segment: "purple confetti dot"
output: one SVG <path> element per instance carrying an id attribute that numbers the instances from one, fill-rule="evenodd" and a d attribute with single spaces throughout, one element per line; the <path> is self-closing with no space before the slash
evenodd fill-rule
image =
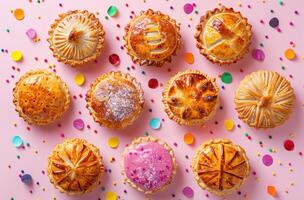
<path id="1" fill-rule="evenodd" d="M 260 61 L 264 61 L 265 57 L 265 56 L 264 52 L 260 49 L 254 49 L 252 52 L 252 57 L 256 60 Z"/>
<path id="2" fill-rule="evenodd" d="M 84 123 L 82 119 L 77 119 L 73 121 L 73 125 L 76 129 L 81 130 L 85 129 L 84 128 Z"/>
<path id="3" fill-rule="evenodd" d="M 193 189 L 187 186 L 185 187 L 184 188 L 182 192 L 184 195 L 185 196 L 188 198 L 192 198 L 194 196 L 194 192 Z"/>
<path id="4" fill-rule="evenodd" d="M 193 5 L 189 3 L 188 3 L 184 5 L 184 11 L 187 15 L 188 14 L 192 13 L 193 9 Z"/>
<path id="5" fill-rule="evenodd" d="M 262 160 L 264 165 L 267 166 L 271 166 L 273 163 L 273 159 L 271 155 L 267 154 L 263 156 Z"/>

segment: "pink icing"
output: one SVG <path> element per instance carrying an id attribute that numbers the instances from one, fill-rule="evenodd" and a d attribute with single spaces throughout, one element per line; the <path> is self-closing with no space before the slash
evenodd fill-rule
<path id="1" fill-rule="evenodd" d="M 139 187 L 145 191 L 153 191 L 159 189 L 167 183 L 172 175 L 173 171 L 173 160 L 168 150 L 158 143 L 156 142 L 149 142 L 147 143 L 143 143 L 138 145 L 134 148 L 129 150 L 125 155 L 124 160 L 124 170 L 127 177 L 131 180 Z"/>

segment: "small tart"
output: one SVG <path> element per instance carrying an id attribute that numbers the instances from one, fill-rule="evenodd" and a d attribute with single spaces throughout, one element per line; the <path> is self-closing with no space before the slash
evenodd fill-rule
<path id="1" fill-rule="evenodd" d="M 179 33 L 180 28 L 175 21 L 168 16 L 158 11 L 154 11 L 150 9 L 149 10 L 141 12 L 139 16 L 137 16 L 127 25 L 125 29 L 126 33 L 124 37 L 126 43 L 125 48 L 127 49 L 127 53 L 132 57 L 133 62 L 138 63 L 141 65 L 145 65 L 162 66 L 166 62 L 171 62 L 171 56 L 176 54 L 176 52 L 180 45 L 181 41 L 181 37 Z"/>
<path id="2" fill-rule="evenodd" d="M 169 80 L 163 92 L 162 96 L 162 100 L 167 114 L 169 118 L 175 121 L 181 125 L 204 125 L 206 121 L 213 117 L 219 104 L 219 90 L 217 86 L 214 78 L 211 78 L 207 75 L 197 70 L 186 70 L 186 71 L 177 73 L 176 75 Z"/>
<path id="3" fill-rule="evenodd" d="M 53 150 L 51 154 L 48 158 L 48 175 L 51 183 L 61 192 L 65 193 L 69 195 L 73 195 L 84 194 L 89 192 L 97 185 L 98 185 L 101 177 L 104 172 L 104 167 L 102 163 L 102 158 L 97 147 L 87 142 L 86 140 L 82 139 L 74 138 L 76 139 L 66 139 L 62 144 L 58 144 Z"/>
<path id="4" fill-rule="evenodd" d="M 132 124 L 136 120 L 143 109 L 144 103 L 143 91 L 140 84 L 136 80 L 136 79 L 128 74 L 125 74 L 121 72 L 115 72 L 111 71 L 113 72 L 106 73 L 97 78 L 95 82 L 91 84 L 91 86 L 87 94 L 87 107 L 96 122 L 103 126 L 114 129 L 121 129 Z"/>
<path id="5" fill-rule="evenodd" d="M 123 154 L 123 171 L 122 173 L 125 177 L 125 181 L 129 183 L 132 187 L 146 194 L 151 194 L 160 191 L 164 190 L 172 181 L 176 173 L 176 167 L 177 169 L 176 161 L 173 150 L 167 145 L 169 144 L 163 142 L 158 139 L 148 136 L 150 137 L 141 137 L 133 140 L 132 144 L 128 146 L 125 150 Z"/>
<path id="6" fill-rule="evenodd" d="M 48 41 L 50 45 L 50 49 L 53 51 L 53 55 L 60 61 L 73 67 L 87 63 L 96 60 L 101 53 L 104 46 L 104 37 L 105 33 L 103 27 L 98 18 L 96 18 L 94 14 L 91 13 L 86 10 L 83 11 L 79 10 L 74 10 L 66 13 L 60 14 L 58 19 L 51 25 L 51 29 L 49 31 L 49 36 Z"/>
<path id="7" fill-rule="evenodd" d="M 32 70 L 23 75 L 16 84 L 13 90 L 13 101 L 15 105 L 16 110 L 23 119 L 30 124 L 41 125 L 47 125 L 60 118 L 63 114 L 68 108 L 70 104 L 70 96 L 68 88 L 65 82 L 62 81 L 59 76 L 52 72 L 45 70 Z"/>
<path id="8" fill-rule="evenodd" d="M 250 168 L 249 162 L 245 152 L 242 148 L 238 145 L 233 144 L 230 140 L 224 139 L 215 139 L 202 144 L 197 150 L 193 158 L 192 167 L 195 179 L 199 185 L 202 189 L 206 189 L 211 192 L 217 195 L 225 195 L 233 192 L 239 189 L 244 183 L 249 174 Z"/>
<path id="9" fill-rule="evenodd" d="M 279 74 L 277 72 L 260 70 L 261 71 L 254 72 L 248 75 L 241 81 L 239 86 L 236 91 L 234 100 L 235 104 L 235 108 L 239 115 L 240 120 L 241 119 L 250 126 L 257 128 L 273 128 L 281 125 L 288 119 L 292 112 L 293 108 L 295 104 L 295 96 L 294 91 L 289 81 Z"/>
<path id="10" fill-rule="evenodd" d="M 243 58 L 244 55 L 249 51 L 249 47 L 251 43 L 252 33 L 251 28 L 253 27 L 248 23 L 247 18 L 243 17 L 240 12 L 236 12 L 231 8 L 221 7 L 223 8 L 216 8 L 212 11 L 208 11 L 205 16 L 201 17 L 200 23 L 197 26 L 197 31 L 195 35 L 197 42 L 197 46 L 199 49 L 201 54 L 214 63 L 217 63 L 221 65 L 234 63 Z"/>

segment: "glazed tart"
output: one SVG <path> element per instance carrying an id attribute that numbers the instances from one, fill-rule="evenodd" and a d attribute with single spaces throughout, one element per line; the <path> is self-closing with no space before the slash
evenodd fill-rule
<path id="1" fill-rule="evenodd" d="M 175 21 L 168 16 L 158 11 L 154 11 L 150 9 L 149 10 L 141 12 L 139 16 L 137 16 L 127 25 L 125 29 L 126 33 L 124 37 L 126 43 L 125 46 L 129 55 L 130 55 L 134 63 L 138 63 L 141 65 L 145 65 L 162 66 L 166 62 L 171 62 L 171 56 L 176 54 L 176 52 L 180 45 L 181 41 L 181 37 L 179 33 L 180 28 Z"/>
<path id="2" fill-rule="evenodd" d="M 237 190 L 242 186 L 249 174 L 250 168 L 249 162 L 245 152 L 242 148 L 238 145 L 233 144 L 230 140 L 224 139 L 218 139 L 212 140 L 202 144 L 197 150 L 193 158 L 192 167 L 195 179 L 201 188 L 209 191 L 217 195 L 225 195 L 233 192 Z"/>
<path id="3" fill-rule="evenodd" d="M 140 84 L 136 80 L 136 79 L 128 74 L 125 74 L 121 72 L 115 72 L 111 71 L 113 72 L 106 73 L 97 78 L 95 82 L 91 86 L 87 94 L 87 107 L 96 122 L 103 126 L 114 129 L 121 129 L 127 126 L 132 124 L 138 117 L 143 110 L 144 102 L 143 91 Z"/>
<path id="4" fill-rule="evenodd" d="M 260 71 L 254 72 L 248 75 L 241 81 L 239 86 L 236 91 L 234 100 L 235 104 L 235 108 L 238 113 L 240 119 L 241 119 L 250 126 L 257 128 L 273 128 L 282 125 L 289 117 L 292 112 L 293 108 L 295 104 L 295 95 L 292 87 L 290 83 L 284 77 L 277 73 L 272 71 L 264 71 Z"/>
<path id="5" fill-rule="evenodd" d="M 123 154 L 123 174 L 125 177 L 125 181 L 129 183 L 129 185 L 138 190 L 146 194 L 151 194 L 165 189 L 171 182 L 176 173 L 176 169 L 177 167 L 174 154 L 172 149 L 165 143 L 156 138 L 150 137 L 141 137 L 134 140 L 131 145 L 126 148 Z"/>
<path id="6" fill-rule="evenodd" d="M 28 72 L 24 75 L 17 81 L 15 86 L 13 90 L 13 101 L 15 105 L 16 110 L 23 119 L 30 124 L 41 125 L 47 125 L 60 118 L 63 114 L 68 108 L 70 104 L 70 96 L 68 88 L 66 84 L 55 73 L 44 70 L 33 70 Z"/>
<path id="7" fill-rule="evenodd" d="M 65 140 L 62 144 L 58 144 L 53 150 L 51 154 L 48 158 L 48 175 L 51 183 L 61 192 L 65 193 L 69 195 L 73 195 L 84 194 L 90 192 L 95 186 L 99 184 L 100 179 L 104 171 L 104 167 L 102 163 L 102 158 L 99 152 L 99 149 L 85 140 L 76 138 L 74 139 L 69 139 Z"/>
<path id="8" fill-rule="evenodd" d="M 212 11 L 208 11 L 205 16 L 201 17 L 200 23 L 197 26 L 197 31 L 195 35 L 197 42 L 197 46 L 199 49 L 201 54 L 214 63 L 223 64 L 230 64 L 242 59 L 245 54 L 249 51 L 249 47 L 251 43 L 252 33 L 251 28 L 253 27 L 247 22 L 247 18 L 243 17 L 240 12 L 236 12 L 231 8 L 222 7 L 221 9 L 217 8 Z"/>
<path id="9" fill-rule="evenodd" d="M 96 60 L 101 53 L 104 46 L 104 37 L 105 33 L 103 27 L 98 18 L 95 17 L 95 15 L 87 11 L 76 10 L 74 11 L 70 11 L 66 13 L 60 14 L 58 19 L 51 25 L 51 29 L 49 31 L 49 36 L 48 41 L 50 45 L 50 48 L 53 52 L 54 57 L 56 57 L 59 61 L 74 67 L 80 65 Z"/>
<path id="10" fill-rule="evenodd" d="M 162 100 L 164 105 L 165 111 L 170 119 L 175 121 L 181 125 L 204 125 L 210 118 L 214 116 L 217 108 L 219 104 L 219 90 L 217 86 L 214 78 L 210 78 L 205 74 L 197 70 L 186 70 L 186 71 L 177 73 L 176 75 L 169 80 L 163 92 L 162 96 Z"/>

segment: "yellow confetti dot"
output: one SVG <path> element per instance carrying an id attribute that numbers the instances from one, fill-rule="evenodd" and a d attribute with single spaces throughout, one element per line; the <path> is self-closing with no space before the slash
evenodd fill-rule
<path id="1" fill-rule="evenodd" d="M 194 62 L 194 57 L 192 53 L 190 52 L 186 52 L 184 55 L 184 59 L 186 63 L 191 64 L 195 63 Z"/>
<path id="2" fill-rule="evenodd" d="M 20 62 L 22 60 L 23 56 L 21 51 L 17 50 L 16 50 L 12 52 L 11 55 L 11 59 L 16 62 Z"/>
<path id="3" fill-rule="evenodd" d="M 18 20 L 23 20 L 25 16 L 24 13 L 23 9 L 17 8 L 19 9 L 15 9 L 14 12 L 14 17 Z"/>
<path id="4" fill-rule="evenodd" d="M 74 78 L 74 81 L 77 85 L 82 86 L 84 84 L 85 80 L 85 76 L 82 74 L 76 74 Z"/>
<path id="5" fill-rule="evenodd" d="M 111 137 L 110 139 L 109 137 L 108 144 L 111 148 L 117 148 L 119 145 L 119 138 L 117 137 Z"/>
<path id="6" fill-rule="evenodd" d="M 287 59 L 291 60 L 295 59 L 296 55 L 296 54 L 293 49 L 287 49 L 284 54 Z"/>
<path id="7" fill-rule="evenodd" d="M 226 119 L 228 120 L 225 120 L 224 124 L 225 128 L 229 131 L 233 130 L 234 126 L 234 122 L 230 119 Z"/>
<path id="8" fill-rule="evenodd" d="M 184 133 L 184 143 L 188 145 L 189 145 L 193 144 L 195 140 L 194 136 L 190 133 L 186 133 L 185 135 Z"/>
<path id="9" fill-rule="evenodd" d="M 115 192 L 106 192 L 105 195 L 105 200 L 116 200 L 117 198 L 117 196 Z"/>

